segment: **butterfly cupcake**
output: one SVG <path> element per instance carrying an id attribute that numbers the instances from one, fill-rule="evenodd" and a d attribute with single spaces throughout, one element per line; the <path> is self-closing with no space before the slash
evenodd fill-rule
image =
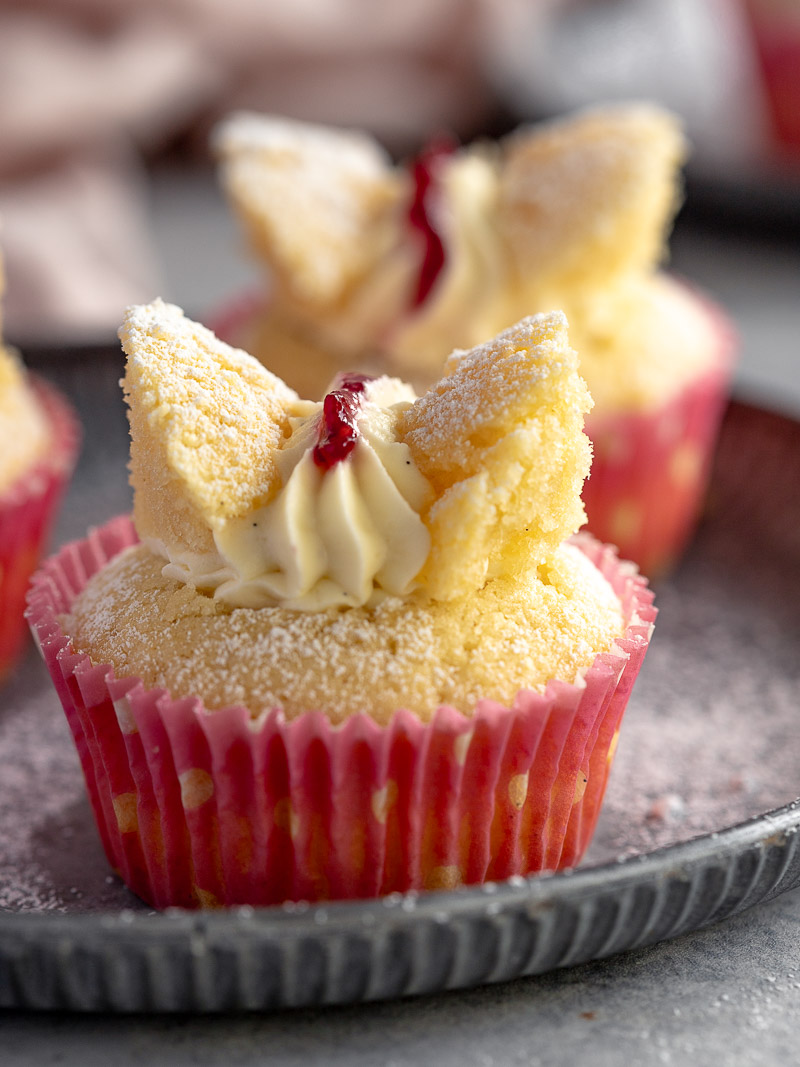
<path id="1" fill-rule="evenodd" d="M 396 373 L 424 389 L 437 379 L 451 350 L 476 345 L 524 316 L 554 307 L 563 308 L 595 406 L 586 428 L 595 445 L 595 459 L 585 498 L 590 530 L 654 575 L 667 570 L 682 550 L 697 518 L 729 379 L 735 341 L 724 314 L 696 290 L 662 272 L 667 232 L 680 201 L 679 170 L 688 150 L 675 117 L 653 105 L 622 105 L 583 112 L 559 121 L 521 129 L 498 143 L 479 143 L 460 150 L 444 142 L 431 146 L 409 165 L 395 166 L 369 136 L 248 114 L 233 116 L 216 133 L 223 185 L 267 277 L 264 292 L 227 311 L 219 323 L 222 334 L 245 343 L 304 395 L 318 397 L 339 367 L 356 366 Z"/>
<path id="2" fill-rule="evenodd" d="M 322 402 L 305 401 L 258 361 L 185 318 L 179 308 L 159 302 L 129 310 L 120 335 L 128 358 L 124 384 L 130 415 L 134 510 L 48 560 L 34 583 L 28 615 L 74 734 L 95 816 L 110 861 L 133 890 L 154 906 L 266 905 L 289 899 L 350 898 L 456 886 L 575 865 L 586 848 L 597 818 L 627 699 L 648 645 L 655 613 L 644 578 L 587 534 L 572 536 L 584 520 L 580 492 L 591 458 L 582 418 L 592 404 L 559 312 L 526 319 L 483 345 L 452 355 L 439 382 L 420 398 L 398 378 L 342 375 Z"/>

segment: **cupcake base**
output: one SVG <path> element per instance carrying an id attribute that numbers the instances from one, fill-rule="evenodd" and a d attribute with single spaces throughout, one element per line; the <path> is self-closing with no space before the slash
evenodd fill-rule
<path id="1" fill-rule="evenodd" d="M 26 594 L 31 576 L 38 564 L 49 535 L 76 459 L 80 438 L 78 423 L 70 407 L 53 388 L 39 381 L 33 381 L 33 389 L 50 427 L 51 437 L 47 453 L 0 497 L 0 681 L 8 674 L 16 660 L 28 631 L 24 616 Z"/>
<path id="2" fill-rule="evenodd" d="M 371 897 L 397 891 L 445 888 L 575 865 L 585 850 L 597 819 L 625 705 L 648 644 L 656 611 L 643 579 L 605 547 L 583 534 L 577 542 L 609 580 L 623 603 L 627 630 L 610 652 L 599 655 L 578 683 L 552 682 L 543 695 L 522 690 L 509 708 L 484 699 L 469 717 L 448 707 L 438 707 L 428 723 L 400 708 L 385 727 L 359 713 L 335 729 L 321 713 L 311 710 L 288 723 L 276 709 L 255 719 L 243 706 L 208 712 L 198 697 L 174 699 L 164 691 L 146 690 L 138 678 L 115 678 L 112 669 L 75 654 L 59 622 L 88 578 L 137 537 L 128 518 L 121 518 L 60 551 L 35 577 L 27 616 L 61 699 L 79 753 L 91 802 L 109 861 L 133 891 L 154 906 L 268 905 L 284 901 Z"/>

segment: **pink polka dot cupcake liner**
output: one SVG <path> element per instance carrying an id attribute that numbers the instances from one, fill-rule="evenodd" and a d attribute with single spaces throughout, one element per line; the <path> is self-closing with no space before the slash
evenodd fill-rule
<path id="1" fill-rule="evenodd" d="M 0 680 L 10 672 L 22 649 L 28 630 L 24 617 L 26 593 L 31 576 L 39 563 L 76 460 L 81 436 L 77 419 L 66 401 L 52 387 L 34 380 L 33 387 L 50 426 L 51 438 L 47 453 L 0 496 Z"/>
<path id="2" fill-rule="evenodd" d="M 651 578 L 666 575 L 679 559 L 692 534 L 703 505 L 721 419 L 727 400 L 735 346 L 735 333 L 720 311 L 703 301 L 717 328 L 718 346 L 712 366 L 662 407 L 640 414 L 590 415 L 585 426 L 594 446 L 592 468 L 583 490 L 588 530 L 600 540 L 615 545 L 621 557 L 632 560 Z"/>
<path id="3" fill-rule="evenodd" d="M 35 576 L 27 615 L 70 724 L 97 824 L 110 863 L 135 893 L 154 906 L 206 907 L 275 904 L 283 901 L 373 897 L 397 891 L 447 888 L 576 865 L 587 847 L 598 816 L 625 706 L 648 646 L 656 613 L 651 592 L 634 567 L 586 534 L 575 539 L 619 594 L 626 620 L 625 633 L 574 682 L 552 681 L 543 693 L 520 691 L 510 707 L 481 699 L 470 717 L 443 705 L 426 721 L 400 708 L 386 726 L 359 712 L 337 727 L 313 709 L 287 722 L 278 709 L 255 717 L 243 706 L 207 711 L 199 695 L 176 700 L 164 690 L 147 690 L 137 677 L 116 678 L 112 669 L 74 651 L 58 620 L 90 577 L 137 537 L 128 518 L 120 518 L 61 550 Z"/>

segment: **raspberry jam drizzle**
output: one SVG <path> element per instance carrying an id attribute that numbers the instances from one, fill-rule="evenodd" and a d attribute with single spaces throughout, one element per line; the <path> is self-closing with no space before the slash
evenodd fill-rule
<path id="1" fill-rule="evenodd" d="M 430 211 L 431 200 L 439 190 L 436 172 L 438 162 L 454 151 L 454 143 L 448 139 L 441 138 L 433 142 L 421 152 L 411 166 L 414 185 L 414 193 L 408 216 L 411 227 L 419 232 L 423 240 L 423 255 L 412 304 L 412 308 L 419 308 L 428 297 L 444 265 L 445 253 L 443 242 L 432 221 Z"/>
<path id="2" fill-rule="evenodd" d="M 334 389 L 325 396 L 317 443 L 313 450 L 313 460 L 318 467 L 325 471 L 331 469 L 335 464 L 344 460 L 354 448 L 360 434 L 357 424 L 358 415 L 363 404 L 365 387 L 372 377 L 364 375 L 343 375 L 336 380 Z"/>

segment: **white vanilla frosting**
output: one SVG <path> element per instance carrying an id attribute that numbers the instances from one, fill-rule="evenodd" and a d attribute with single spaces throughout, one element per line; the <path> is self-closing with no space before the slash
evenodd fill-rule
<path id="1" fill-rule="evenodd" d="M 359 434 L 348 456 L 326 468 L 315 463 L 314 448 L 318 442 L 322 403 L 299 402 L 291 419 L 292 432 L 275 456 L 282 486 L 266 504 L 244 515 L 222 521 L 213 531 L 216 551 L 202 554 L 151 540 L 148 547 L 170 560 L 163 570 L 164 575 L 192 585 L 233 606 L 253 608 L 278 605 L 295 610 L 317 610 L 373 604 L 387 594 L 401 596 L 410 592 L 430 550 L 430 535 L 420 516 L 432 493 L 427 481 L 412 462 L 409 448 L 396 439 L 395 424 L 400 412 L 415 400 L 412 390 L 396 379 L 382 378 L 366 382 L 357 420 Z"/>

